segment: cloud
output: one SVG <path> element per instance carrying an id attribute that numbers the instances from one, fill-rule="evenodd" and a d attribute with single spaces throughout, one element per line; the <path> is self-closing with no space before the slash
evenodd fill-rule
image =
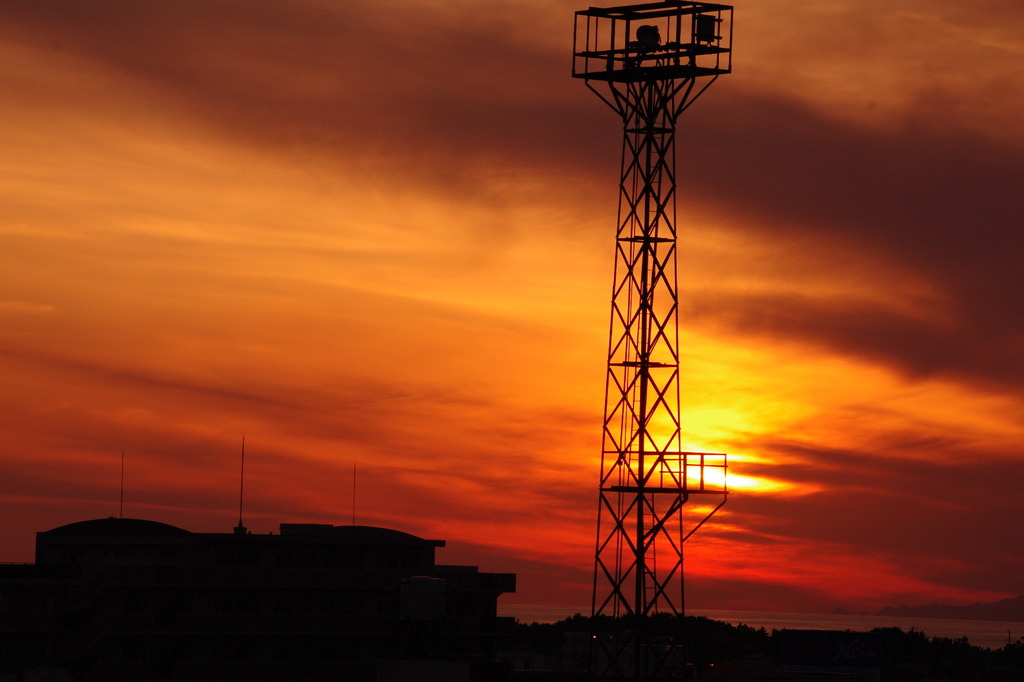
<path id="1" fill-rule="evenodd" d="M 492 570 L 544 570 L 557 589 L 532 576 L 521 583 L 553 600 L 588 587 L 599 453 L 601 390 L 621 125 L 567 70 L 572 6 L 562 3 L 347 3 L 62 1 L 0 6 L 3 169 L 3 267 L 0 354 L 7 386 L 0 396 L 8 485 L 6 504 L 28 528 L 110 513 L 120 448 L 129 451 L 133 510 L 200 531 L 234 525 L 238 443 L 244 431 L 252 461 L 246 523 L 263 533 L 283 520 L 342 521 L 350 516 L 350 464 L 359 463 L 359 520 L 444 537 L 492 560 Z M 817 2 L 738 10 L 736 73 L 722 79 L 680 120 L 679 148 L 685 428 L 697 445 L 732 451 L 737 475 L 774 480 L 774 488 L 738 487 L 722 515 L 695 536 L 689 567 L 698 590 L 734 605 L 786 603 L 832 609 L 838 597 L 906 602 L 1009 596 L 1020 559 L 1009 522 L 1019 516 L 1012 476 L 1019 468 L 1021 293 L 1019 75 L 998 60 L 976 80 L 981 56 L 1018 54 L 1019 10 L 974 12 L 915 1 L 898 9 Z"/>
<path id="2" fill-rule="evenodd" d="M 246 144 L 316 164 L 328 163 L 393 186 L 395 177 L 406 177 L 452 197 L 483 192 L 493 205 L 515 200 L 505 192 L 488 191 L 488 179 L 508 173 L 523 176 L 576 174 L 599 158 L 614 163 L 614 154 L 598 155 L 580 114 L 594 110 L 581 85 L 568 78 L 564 51 L 524 39 L 512 31 L 511 18 L 495 20 L 496 7 L 474 21 L 475 13 L 450 13 L 421 7 L 381 8 L 370 3 L 348 3 L 343 11 L 311 3 L 294 3 L 286 9 L 269 3 L 254 3 L 241 12 L 234 3 L 210 2 L 192 5 L 154 3 L 142 8 L 111 1 L 80 6 L 73 3 L 8 11 L 19 44 L 32 46 L 45 59 L 48 44 L 53 59 L 74 59 L 103 74 L 105 89 L 130 97 L 132 114 L 144 103 L 157 108 L 169 126 L 212 129 Z M 569 140 L 580 158 L 559 154 Z M 576 183 L 563 183 L 558 191 L 571 191 Z M 578 97 L 565 98 L 577 85 Z"/>
<path id="3" fill-rule="evenodd" d="M 831 241 L 835 245 L 820 256 L 836 258 L 838 247 L 849 245 L 849 259 L 861 259 L 865 278 L 877 264 L 887 273 L 895 263 L 940 294 L 942 309 L 893 313 L 892 308 L 826 294 L 812 298 L 803 293 L 761 296 L 754 281 L 746 295 L 690 303 L 699 315 L 729 327 L 736 334 L 765 334 L 802 340 L 890 365 L 919 376 L 938 372 L 968 380 L 1017 385 L 1023 377 L 1004 360 L 1020 350 L 1022 318 L 1014 313 L 1024 305 L 1020 263 L 1024 242 L 1015 226 L 1024 204 L 1014 188 L 1020 182 L 1024 150 L 964 132 L 945 133 L 923 128 L 885 132 L 829 121 L 791 103 L 726 94 L 708 105 L 707 130 L 699 139 L 684 142 L 687 158 L 715 158 L 715 163 L 688 173 L 686 194 L 730 214 L 731 229 L 747 231 L 755 242 L 779 237 L 789 243 Z M 896 302 L 906 294 L 896 287 L 886 293 Z M 805 261 L 815 258 L 814 251 L 800 254 Z M 847 268 L 843 259 L 835 267 Z"/>

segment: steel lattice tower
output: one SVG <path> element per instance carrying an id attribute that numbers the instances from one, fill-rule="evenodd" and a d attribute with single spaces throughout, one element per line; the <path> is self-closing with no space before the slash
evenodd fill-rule
<path id="1" fill-rule="evenodd" d="M 731 71 L 732 7 L 718 4 L 669 0 L 662 2 L 585 10 L 576 12 L 573 77 L 579 78 L 620 116 L 624 124 L 603 433 L 592 615 L 610 615 L 630 624 L 613 636 L 600 637 L 594 666 L 602 679 L 650 680 L 673 676 L 673 647 L 647 633 L 648 617 L 660 613 L 683 615 L 683 543 L 726 502 L 726 454 L 684 451 L 681 434 L 678 323 L 675 134 L 678 117 L 718 76 Z M 685 505 L 693 495 L 707 496 L 700 504 Z"/>

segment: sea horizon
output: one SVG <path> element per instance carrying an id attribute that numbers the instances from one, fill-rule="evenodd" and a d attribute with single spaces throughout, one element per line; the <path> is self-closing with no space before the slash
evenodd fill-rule
<path id="1" fill-rule="evenodd" d="M 875 628 L 896 627 L 904 631 L 919 631 L 930 637 L 947 638 L 957 640 L 966 637 L 972 645 L 984 648 L 998 649 L 1024 635 L 1024 621 L 993 621 L 865 614 L 801 613 L 700 609 L 691 609 L 686 614 L 726 622 L 734 626 L 743 625 L 768 631 L 786 629 L 830 630 L 867 632 Z M 505 604 L 498 603 L 498 616 L 512 617 L 523 623 L 554 623 L 579 614 L 588 615 L 590 606 Z"/>

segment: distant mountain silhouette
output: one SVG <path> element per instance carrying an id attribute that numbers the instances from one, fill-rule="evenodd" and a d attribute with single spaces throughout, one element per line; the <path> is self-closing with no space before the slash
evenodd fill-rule
<path id="1" fill-rule="evenodd" d="M 976 603 L 962 606 L 942 605 L 937 605 L 886 607 L 878 611 L 876 615 L 889 616 L 910 616 L 955 619 L 1003 621 L 1024 621 L 1024 596 L 1018 596 L 994 602 L 986 603 Z"/>

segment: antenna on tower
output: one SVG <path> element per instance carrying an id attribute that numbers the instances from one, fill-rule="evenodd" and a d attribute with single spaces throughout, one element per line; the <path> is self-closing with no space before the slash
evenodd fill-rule
<path id="1" fill-rule="evenodd" d="M 234 529 L 235 535 L 245 535 L 247 530 L 243 524 L 243 510 L 244 488 L 244 475 L 245 453 L 245 437 L 243 433 L 241 444 L 241 461 L 240 476 L 239 499 L 239 517 L 238 524 Z"/>
<path id="2" fill-rule="evenodd" d="M 118 518 L 124 518 L 123 513 L 124 491 L 125 455 L 124 449 L 122 447 L 121 454 L 120 488 L 119 511 Z"/>

